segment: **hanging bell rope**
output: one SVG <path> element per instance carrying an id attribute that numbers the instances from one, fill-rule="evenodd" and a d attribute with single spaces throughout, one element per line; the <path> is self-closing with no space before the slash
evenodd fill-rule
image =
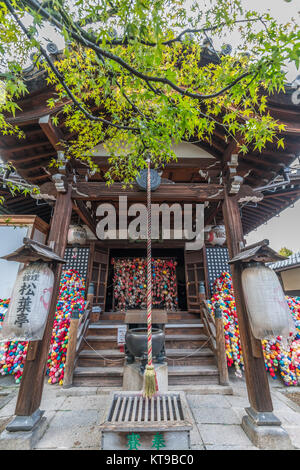
<path id="1" fill-rule="evenodd" d="M 152 361 L 152 281 L 151 250 L 151 182 L 150 159 L 147 160 L 148 165 L 147 174 L 147 364 L 144 377 L 144 388 L 143 392 L 145 397 L 151 398 L 158 390 L 156 374 Z"/>

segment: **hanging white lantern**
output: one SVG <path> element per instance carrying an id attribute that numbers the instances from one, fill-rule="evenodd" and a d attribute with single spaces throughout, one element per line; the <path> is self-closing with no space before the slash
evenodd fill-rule
<path id="1" fill-rule="evenodd" d="M 72 254 L 72 258 L 77 258 L 78 251 L 78 247 L 85 244 L 86 243 L 87 235 L 86 231 L 84 227 L 77 225 L 70 226 L 70 227 L 68 231 L 68 237 L 67 239 L 69 244 L 73 245 Z"/>
<path id="2" fill-rule="evenodd" d="M 209 231 L 207 235 L 207 242 L 213 245 L 220 245 L 220 246 L 224 244 L 226 240 L 226 236 L 225 227 L 224 225 L 219 225 L 214 227 Z"/>
<path id="3" fill-rule="evenodd" d="M 28 265 L 19 272 L 13 289 L 8 310 L 5 316 L 0 333 L 0 340 L 5 341 L 34 341 L 41 340 L 43 336 L 51 301 L 54 280 L 54 276 L 53 272 L 45 262 L 33 262 Z"/>
<path id="4" fill-rule="evenodd" d="M 270 268 L 259 262 L 248 263 L 246 268 L 242 271 L 242 286 L 250 324 L 254 337 L 258 339 L 271 339 L 277 336 L 288 338 L 291 329 L 290 312 L 284 293 L 279 280 L 275 272 Z"/>
<path id="5" fill-rule="evenodd" d="M 84 227 L 78 225 L 69 226 L 68 235 L 67 241 L 68 239 L 68 244 L 75 245 L 83 245 L 86 243 L 87 237 L 87 233 Z"/>

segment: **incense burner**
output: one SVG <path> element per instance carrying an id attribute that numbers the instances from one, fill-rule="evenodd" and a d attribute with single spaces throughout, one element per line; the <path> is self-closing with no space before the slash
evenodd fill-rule
<path id="1" fill-rule="evenodd" d="M 134 328 L 128 329 L 125 338 L 126 349 L 127 363 L 133 363 L 136 357 L 141 361 L 141 372 L 143 372 L 145 368 L 147 361 L 147 341 L 148 335 L 147 328 L 143 327 Z M 162 329 L 158 328 L 152 328 L 152 356 L 155 362 L 162 363 L 164 360 L 164 349 L 165 335 Z"/>

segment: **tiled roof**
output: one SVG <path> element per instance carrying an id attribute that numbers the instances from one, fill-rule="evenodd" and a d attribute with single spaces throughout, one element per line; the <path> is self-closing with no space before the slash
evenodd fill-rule
<path id="1" fill-rule="evenodd" d="M 293 266 L 300 265 L 300 252 L 297 252 L 288 257 L 286 260 L 276 262 L 276 263 L 269 264 L 269 268 L 270 267 L 275 270 L 282 270 L 286 268 L 289 268 Z"/>

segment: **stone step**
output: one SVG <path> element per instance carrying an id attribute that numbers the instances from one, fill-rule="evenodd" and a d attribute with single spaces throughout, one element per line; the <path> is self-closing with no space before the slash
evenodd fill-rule
<path id="1" fill-rule="evenodd" d="M 173 324 L 169 324 L 165 325 L 165 329 L 166 337 L 170 335 L 178 334 L 179 332 L 186 335 L 187 334 L 192 334 L 190 335 L 199 334 L 203 334 L 204 332 L 204 325 L 201 323 L 183 323 L 181 324 L 175 323 Z"/>
<path id="2" fill-rule="evenodd" d="M 166 356 L 167 362 L 169 366 L 178 366 L 182 365 L 186 366 L 193 365 L 215 365 L 216 363 L 215 357 L 212 351 L 208 348 L 205 347 L 199 350 L 187 349 L 166 349 Z"/>
<path id="3" fill-rule="evenodd" d="M 219 384 L 219 375 L 217 367 L 212 365 L 201 365 L 189 366 L 183 365 L 185 366 L 168 366 L 168 381 L 169 385 L 194 384 Z"/>
<path id="4" fill-rule="evenodd" d="M 89 349 L 84 349 L 79 354 L 77 364 L 80 367 L 117 367 L 122 366 L 125 362 L 125 354 L 117 349 L 106 350 L 104 349 L 97 350 Z M 166 352 L 167 363 L 171 366 L 176 365 L 215 365 L 215 358 L 213 352 L 208 348 L 204 348 L 199 350 L 185 349 L 167 349 Z"/>
<path id="5" fill-rule="evenodd" d="M 122 387 L 123 379 L 123 367 L 76 367 L 74 371 L 73 378 L 73 386 L 97 386 L 102 387 L 113 386 Z"/>
<path id="6" fill-rule="evenodd" d="M 109 320 L 116 321 L 123 323 L 125 318 L 125 313 L 115 312 L 101 312 L 100 314 L 100 318 L 101 322 L 103 319 L 104 321 Z"/>
<path id="7" fill-rule="evenodd" d="M 76 386 L 117 386 L 122 387 L 123 379 L 123 367 L 76 367 L 73 376 L 73 385 Z M 213 366 L 203 365 L 205 366 L 168 366 L 168 381 L 170 386 L 174 385 L 189 384 L 217 384 L 219 381 L 219 376 L 217 368 Z"/>
<path id="8" fill-rule="evenodd" d="M 98 350 L 90 350 L 87 349 L 80 351 L 77 362 L 77 367 L 119 367 L 124 365 L 125 361 L 125 354 L 119 350 L 115 349 L 105 350 L 106 349 Z"/>
<path id="9" fill-rule="evenodd" d="M 96 322 L 98 323 L 93 323 L 89 324 L 87 332 L 87 336 L 98 336 L 96 335 L 103 336 L 117 336 L 118 332 L 118 327 L 123 325 L 119 323 L 121 322 L 115 323 L 116 324 L 110 322 L 108 323 Z"/>
<path id="10" fill-rule="evenodd" d="M 166 346 L 179 349 L 180 348 L 189 348 L 196 349 L 201 346 L 204 342 L 208 341 L 207 335 L 203 334 L 167 334 L 165 338 Z M 118 349 L 119 347 L 117 343 L 117 335 L 88 335 L 83 342 L 83 348 L 87 349 L 87 343 L 94 349 Z M 176 345 L 180 345 L 177 348 Z"/>
<path id="11" fill-rule="evenodd" d="M 87 335 L 82 343 L 82 347 L 85 351 L 87 349 L 104 350 L 119 349 L 119 346 L 117 342 L 117 336 L 115 335 L 109 335 L 105 336 L 99 335 Z"/>
<path id="12" fill-rule="evenodd" d="M 165 338 L 166 349 L 196 349 L 208 342 L 208 337 L 204 334 L 168 334 Z"/>

